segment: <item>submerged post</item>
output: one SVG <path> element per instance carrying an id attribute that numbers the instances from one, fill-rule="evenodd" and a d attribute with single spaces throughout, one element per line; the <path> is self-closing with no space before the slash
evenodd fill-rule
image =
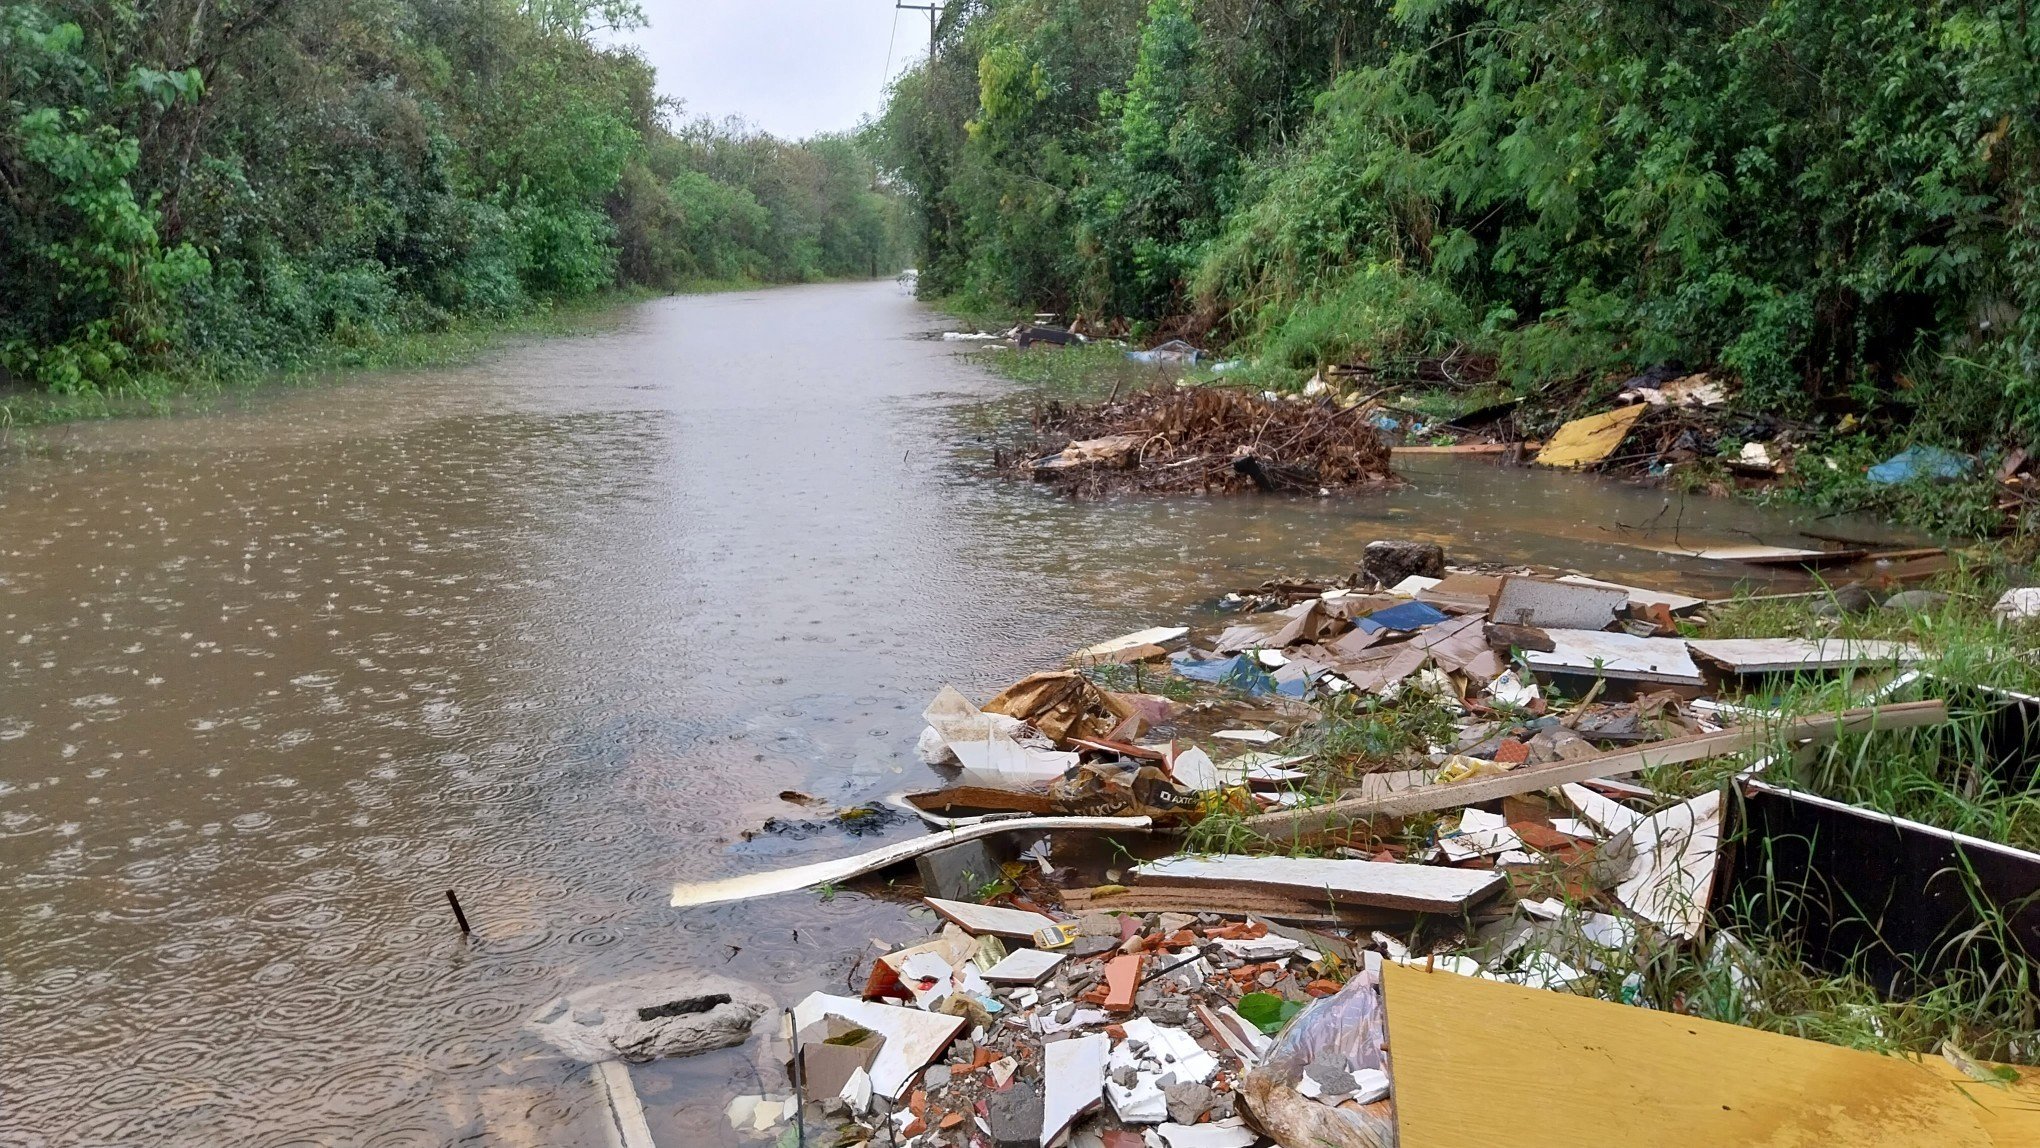
<path id="1" fill-rule="evenodd" d="M 454 891 L 450 889 L 444 892 L 461 931 L 465 935 L 471 935 L 471 928 L 460 903 Z"/>

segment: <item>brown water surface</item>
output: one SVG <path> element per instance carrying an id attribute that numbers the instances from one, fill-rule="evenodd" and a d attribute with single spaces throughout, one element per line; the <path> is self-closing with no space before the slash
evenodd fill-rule
<path id="1" fill-rule="evenodd" d="M 942 321 L 885 282 L 667 299 L 628 309 L 600 334 L 515 345 L 475 365 L 268 392 L 208 413 L 52 429 L 0 451 L 0 1142 L 9 1145 L 602 1144 L 586 1068 L 557 1058 L 518 1026 L 553 995 L 624 974 L 705 967 L 762 984 L 785 1003 L 845 980 L 873 937 L 899 941 L 924 929 L 898 906 L 846 893 L 677 912 L 664 904 L 672 883 L 849 853 L 875 841 L 737 837 L 769 816 L 799 814 L 775 795 L 794 787 L 846 804 L 934 780 L 911 752 L 923 704 L 946 680 L 979 697 L 1091 640 L 1192 615 L 1192 605 L 1280 571 L 1338 573 L 1376 536 L 1435 537 L 1461 558 L 1539 562 L 1702 589 L 1728 584 L 1703 564 L 1668 560 L 1628 542 L 1794 542 L 1787 515 L 1553 474 L 1420 459 L 1407 490 L 1365 501 L 1176 500 L 1077 504 L 987 476 L 985 439 L 1028 401 L 933 333 Z M 749 1052 L 633 1068 L 662 1144 L 735 1143 L 719 1116 L 726 1094 L 760 1088 Z M 463 941 L 442 897 L 457 888 L 477 931 Z"/>

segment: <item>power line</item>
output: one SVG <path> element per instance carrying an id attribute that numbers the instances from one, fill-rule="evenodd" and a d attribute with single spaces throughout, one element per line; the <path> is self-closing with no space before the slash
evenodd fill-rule
<path id="1" fill-rule="evenodd" d="M 889 38 L 887 54 L 879 91 L 882 97 L 890 78 L 890 63 L 896 42 L 897 27 L 899 16 L 899 8 L 896 3 L 895 13 Z"/>
<path id="2" fill-rule="evenodd" d="M 943 9 L 943 5 L 932 1 L 927 4 L 908 4 L 896 0 L 896 22 L 898 10 L 926 11 L 929 15 L 929 48 L 928 57 L 932 61 L 935 55 L 937 43 L 939 15 Z"/>

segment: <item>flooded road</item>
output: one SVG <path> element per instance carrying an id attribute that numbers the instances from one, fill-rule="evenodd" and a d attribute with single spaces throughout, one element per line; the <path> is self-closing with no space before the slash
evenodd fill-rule
<path id="1" fill-rule="evenodd" d="M 775 795 L 793 787 L 845 804 L 933 780 L 911 752 L 924 703 L 944 681 L 980 697 L 1085 643 L 1189 616 L 1189 605 L 1278 572 L 1341 573 L 1373 537 L 1438 538 L 1456 558 L 1532 561 L 1707 590 L 1709 571 L 1626 543 L 1794 542 L 1786 515 L 1550 474 L 1418 459 L 1408 490 L 1359 502 L 1174 500 L 1076 504 L 986 476 L 987 435 L 1027 402 L 933 333 L 942 321 L 885 282 L 666 299 L 628 309 L 597 335 L 514 345 L 475 365 L 270 392 L 206 414 L 54 429 L 0 451 L 0 1145 L 601 1144 L 587 1072 L 519 1030 L 527 1015 L 559 993 L 627 974 L 704 967 L 763 985 L 784 1003 L 843 981 L 870 940 L 918 934 L 899 906 L 850 895 L 678 911 L 664 904 L 672 883 L 845 854 L 873 841 L 738 837 L 766 818 L 800 813 Z M 633 1068 L 661 1144 L 735 1143 L 719 1116 L 727 1090 L 758 1091 L 747 1051 Z M 477 934 L 461 938 L 443 898 L 458 889 Z"/>

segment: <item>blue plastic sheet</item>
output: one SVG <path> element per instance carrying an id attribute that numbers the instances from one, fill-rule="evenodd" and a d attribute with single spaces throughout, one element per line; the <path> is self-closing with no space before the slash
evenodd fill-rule
<path id="1" fill-rule="evenodd" d="M 1893 485 L 1921 477 L 1943 480 L 1953 480 L 1967 476 L 1975 463 L 1972 458 L 1936 446 L 1913 446 L 1866 471 L 1870 482 L 1881 485 Z"/>
<path id="2" fill-rule="evenodd" d="M 1255 695 L 1278 694 L 1291 697 L 1303 697 L 1309 683 L 1301 681 L 1278 683 L 1255 659 L 1251 653 L 1222 658 L 1202 658 L 1190 653 L 1179 653 L 1170 658 L 1175 673 L 1187 678 L 1221 685 Z"/>
<path id="3" fill-rule="evenodd" d="M 1413 601 L 1373 612 L 1356 620 L 1356 624 L 1365 632 L 1370 633 L 1384 629 L 1403 631 L 1415 631 L 1447 620 L 1448 615 L 1427 603 L 1419 601 Z"/>

